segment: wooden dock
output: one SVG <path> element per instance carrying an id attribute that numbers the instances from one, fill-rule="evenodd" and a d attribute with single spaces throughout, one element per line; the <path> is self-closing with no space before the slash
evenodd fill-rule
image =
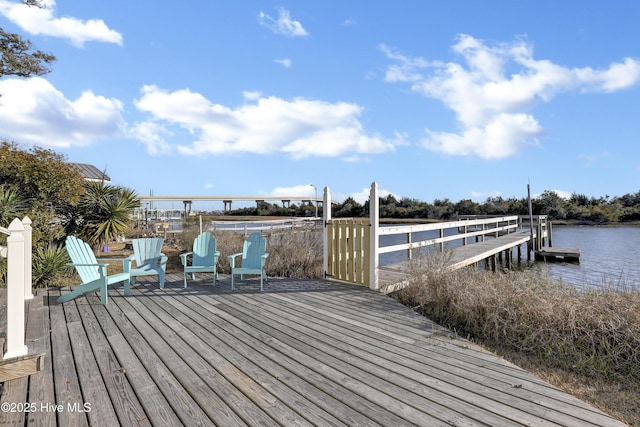
<path id="1" fill-rule="evenodd" d="M 513 233 L 506 234 L 496 238 L 487 239 L 487 240 L 459 247 L 453 250 L 453 254 L 448 267 L 453 270 L 474 264 L 480 261 L 491 257 L 505 251 L 520 247 L 520 245 L 525 244 L 530 241 L 530 232 L 526 231 L 521 231 Z"/>
<path id="2" fill-rule="evenodd" d="M 39 292 L 36 298 L 43 302 L 28 313 L 27 323 L 41 315 L 47 320 L 43 337 L 33 338 L 46 349 L 43 372 L 3 383 L 0 417 L 0 425 L 58 425 L 62 426 L 113 425 L 195 426 L 200 425 L 318 425 L 391 426 L 414 425 L 543 425 L 618 426 L 623 425 L 600 411 L 439 326 L 388 297 L 364 287 L 321 280 L 270 279 L 261 294 L 258 280 L 248 280 L 231 293 L 229 279 L 221 277 L 216 288 L 192 284 L 184 290 L 181 274 L 170 274 L 162 291 L 152 279 L 141 278 L 126 298 L 121 287 L 111 288 L 107 307 L 94 294 L 58 305 L 58 288 Z"/>
<path id="3" fill-rule="evenodd" d="M 573 248 L 562 248 L 548 247 L 544 247 L 537 251 L 536 252 L 536 259 L 544 261 L 561 261 L 575 263 L 580 263 L 580 250 Z"/>

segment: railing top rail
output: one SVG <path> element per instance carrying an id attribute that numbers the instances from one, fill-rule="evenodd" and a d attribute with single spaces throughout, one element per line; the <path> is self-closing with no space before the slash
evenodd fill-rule
<path id="1" fill-rule="evenodd" d="M 0 232 L 5 234 L 7 235 L 11 235 L 11 232 L 7 229 L 3 227 L 0 227 Z"/>
<path id="2" fill-rule="evenodd" d="M 463 226 L 489 224 L 494 224 L 504 222 L 517 221 L 519 216 L 515 215 L 513 216 L 495 217 L 480 219 L 469 219 L 453 221 L 432 223 L 428 224 L 417 224 L 403 225 L 385 226 L 380 228 L 378 232 L 382 235 L 387 234 L 394 234 L 434 230 L 456 228 Z"/>
<path id="3" fill-rule="evenodd" d="M 218 225 L 243 224 L 282 224 L 298 222 L 311 222 L 316 220 L 318 218 L 312 217 L 302 217 L 300 218 L 274 219 L 264 220 L 238 220 L 234 219 L 230 220 L 218 220 L 210 221 L 209 224 Z"/>

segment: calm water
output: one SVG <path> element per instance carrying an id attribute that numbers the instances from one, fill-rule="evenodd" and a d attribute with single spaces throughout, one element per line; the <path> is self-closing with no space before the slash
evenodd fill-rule
<path id="1" fill-rule="evenodd" d="M 558 226 L 553 228 L 553 247 L 579 248 L 581 252 L 580 264 L 558 263 L 547 263 L 550 277 L 561 278 L 563 282 L 573 284 L 581 287 L 611 285 L 640 288 L 640 227 L 626 227 Z"/>
<path id="2" fill-rule="evenodd" d="M 640 227 L 605 227 L 583 226 L 558 226 L 553 228 L 553 247 L 560 248 L 578 248 L 581 252 L 581 260 L 579 264 L 559 262 L 548 263 L 536 262 L 535 267 L 547 271 L 550 277 L 581 287 L 596 287 L 612 285 L 640 289 Z M 395 252 L 381 255 L 380 261 L 382 265 L 406 260 L 406 252 Z M 381 236 L 381 246 L 403 243 L 407 237 L 401 236 Z M 412 240 L 417 241 L 421 239 L 438 237 L 435 233 L 417 233 Z M 446 248 L 453 248 L 460 245 L 460 240 L 448 244 Z M 526 260 L 526 254 L 522 257 Z"/>

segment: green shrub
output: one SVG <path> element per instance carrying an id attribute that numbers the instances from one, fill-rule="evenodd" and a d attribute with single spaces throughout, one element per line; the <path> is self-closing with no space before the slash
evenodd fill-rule
<path id="1" fill-rule="evenodd" d="M 69 268 L 66 264 L 70 262 L 68 255 L 64 247 L 53 244 L 47 244 L 46 246 L 37 248 L 34 254 L 33 259 L 32 277 L 33 285 L 37 287 L 45 287 L 57 285 L 60 280 L 65 276 Z"/>

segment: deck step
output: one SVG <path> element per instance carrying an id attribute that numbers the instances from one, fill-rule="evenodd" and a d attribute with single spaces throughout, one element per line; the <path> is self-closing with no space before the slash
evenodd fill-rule
<path id="1" fill-rule="evenodd" d="M 21 356 L 4 360 L 0 360 L 0 383 L 14 379 L 36 374 L 43 369 L 45 353 Z"/>

